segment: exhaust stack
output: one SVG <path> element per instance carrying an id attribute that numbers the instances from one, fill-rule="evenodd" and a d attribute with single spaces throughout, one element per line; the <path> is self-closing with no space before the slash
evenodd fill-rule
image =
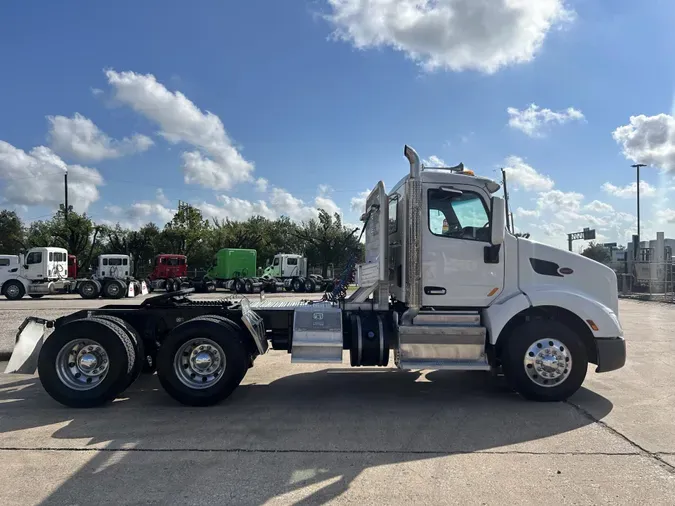
<path id="1" fill-rule="evenodd" d="M 401 325 L 411 325 L 421 306 L 421 291 L 422 287 L 421 272 L 421 255 L 422 233 L 421 221 L 422 211 L 422 185 L 420 177 L 422 168 L 419 156 L 414 149 L 406 145 L 403 152 L 410 164 L 410 177 L 407 183 L 407 212 L 408 222 L 406 246 L 406 287 L 405 292 L 406 302 L 409 308 L 402 316 Z"/>

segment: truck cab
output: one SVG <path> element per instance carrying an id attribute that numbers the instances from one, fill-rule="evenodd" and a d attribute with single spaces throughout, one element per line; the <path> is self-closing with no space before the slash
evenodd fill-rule
<path id="1" fill-rule="evenodd" d="M 46 294 L 55 293 L 62 289 L 68 275 L 67 252 L 64 248 L 50 247 L 37 247 L 29 249 L 25 254 L 17 255 L 3 255 L 0 259 L 0 290 L 2 294 L 11 299 L 19 299 L 26 294 L 36 297 L 40 297 Z"/>
<path id="2" fill-rule="evenodd" d="M 132 262 L 129 255 L 113 254 L 103 254 L 98 256 L 93 267 L 94 278 L 113 278 L 124 279 L 129 277 L 132 272 Z"/>
<path id="3" fill-rule="evenodd" d="M 155 256 L 153 270 L 149 276 L 149 279 L 153 281 L 159 279 L 180 278 L 187 277 L 187 257 L 183 255 L 171 254 L 160 254 Z"/>
<path id="4" fill-rule="evenodd" d="M 307 262 L 306 258 L 298 254 L 277 254 L 274 257 L 270 265 L 265 268 L 263 275 L 282 279 L 296 277 L 307 277 Z"/>

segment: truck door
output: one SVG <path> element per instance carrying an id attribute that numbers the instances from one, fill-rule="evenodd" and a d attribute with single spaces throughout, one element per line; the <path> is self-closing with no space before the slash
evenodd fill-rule
<path id="1" fill-rule="evenodd" d="M 424 212 L 422 238 L 422 275 L 423 287 L 422 302 L 423 306 L 468 307 L 487 307 L 503 289 L 504 271 L 504 251 L 501 247 L 497 261 L 493 264 L 485 255 L 485 248 L 490 245 L 490 214 L 489 210 L 490 196 L 482 187 L 469 185 L 439 186 L 425 184 L 423 194 Z"/>
<path id="2" fill-rule="evenodd" d="M 25 277 L 32 280 L 44 279 L 47 277 L 45 272 L 44 272 L 47 266 L 47 260 L 44 256 L 42 251 L 32 251 L 26 256 L 24 268 L 23 267 Z"/>

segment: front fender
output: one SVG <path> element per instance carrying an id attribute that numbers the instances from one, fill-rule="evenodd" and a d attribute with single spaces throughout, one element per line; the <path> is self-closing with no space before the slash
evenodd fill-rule
<path id="1" fill-rule="evenodd" d="M 623 336 L 623 331 L 617 316 L 611 309 L 597 301 L 581 293 L 558 290 L 535 290 L 525 294 L 533 307 L 542 306 L 556 306 L 567 310 L 579 316 L 588 326 L 595 338 L 615 338 Z M 589 323 L 589 319 L 595 324 L 598 330 L 594 330 Z"/>

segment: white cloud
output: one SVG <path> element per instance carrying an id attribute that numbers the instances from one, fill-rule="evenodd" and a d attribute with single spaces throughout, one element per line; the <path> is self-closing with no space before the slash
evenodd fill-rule
<path id="1" fill-rule="evenodd" d="M 633 182 L 623 187 L 616 186 L 606 181 L 601 187 L 603 191 L 616 197 L 628 199 L 636 198 L 637 194 L 637 182 Z M 640 197 L 652 197 L 656 195 L 656 188 L 641 179 L 640 186 Z"/>
<path id="2" fill-rule="evenodd" d="M 197 184 L 214 189 L 229 189 L 238 183 L 251 181 L 254 165 L 242 157 L 227 134 L 220 117 L 208 111 L 204 112 L 179 91 L 171 92 L 151 74 L 141 74 L 108 70 L 106 74 L 109 83 L 115 90 L 115 98 L 158 124 L 161 129 L 160 135 L 173 144 L 184 142 L 193 146 L 197 150 L 182 153 L 185 182 Z"/>
<path id="3" fill-rule="evenodd" d="M 105 92 L 103 90 L 98 88 L 93 87 L 89 89 L 91 90 L 92 95 L 97 96 L 101 95 Z"/>
<path id="4" fill-rule="evenodd" d="M 538 191 L 551 190 L 554 186 L 554 181 L 548 176 L 541 174 L 531 166 L 525 163 L 521 157 L 515 156 L 508 156 L 505 161 L 505 165 L 504 169 L 507 176 L 507 186 L 510 188 L 521 188 L 527 191 Z"/>
<path id="5" fill-rule="evenodd" d="M 513 107 L 506 108 L 510 117 L 508 123 L 510 127 L 517 129 L 532 137 L 541 137 L 546 126 L 553 123 L 562 124 L 575 120 L 583 120 L 584 116 L 582 112 L 574 108 L 570 107 L 565 110 L 555 112 L 550 109 L 541 109 L 536 104 L 532 104 L 526 109 L 520 110 Z"/>
<path id="6" fill-rule="evenodd" d="M 423 165 L 426 167 L 447 167 L 446 162 L 442 159 L 434 155 L 432 155 L 427 159 L 423 159 Z"/>
<path id="7" fill-rule="evenodd" d="M 360 50 L 387 46 L 402 52 L 428 70 L 443 68 L 455 71 L 470 70 L 492 73 L 504 66 L 531 61 L 541 47 L 548 32 L 555 26 L 572 19 L 573 13 L 566 9 L 562 0 L 497 0 L 491 1 L 455 0 L 328 0 L 332 13 L 326 18 L 336 27 L 335 36 L 352 44 Z"/>
<path id="8" fill-rule="evenodd" d="M 675 210 L 668 208 L 657 211 L 656 215 L 659 220 L 664 221 L 668 223 L 675 223 Z"/>
<path id="9" fill-rule="evenodd" d="M 581 203 L 584 197 L 583 194 L 576 192 L 565 192 L 558 190 L 552 190 L 540 193 L 537 202 L 538 209 L 556 212 L 563 212 L 578 211 L 581 207 Z"/>
<path id="10" fill-rule="evenodd" d="M 294 196 L 286 190 L 278 188 L 272 189 L 267 200 L 251 201 L 220 194 L 217 198 L 220 205 L 216 205 L 204 202 L 197 204 L 207 218 L 212 218 L 238 220 L 245 220 L 254 216 L 262 216 L 269 219 L 275 219 L 285 215 L 295 222 L 304 222 L 317 218 L 319 209 L 323 209 L 331 214 L 337 213 L 341 214 L 340 208 L 327 194 L 328 188 L 321 184 L 312 205 Z"/>
<path id="11" fill-rule="evenodd" d="M 594 212 L 600 214 L 610 214 L 615 212 L 613 207 L 610 205 L 597 200 L 595 200 L 590 203 L 584 206 L 584 210 Z"/>
<path id="12" fill-rule="evenodd" d="M 112 219 L 105 219 L 99 220 L 102 224 L 113 226 L 117 224 L 124 228 L 135 230 L 150 222 L 154 223 L 161 227 L 172 219 L 177 210 L 168 208 L 168 200 L 164 195 L 162 190 L 158 189 L 156 193 L 156 200 L 136 202 L 125 208 L 115 205 L 111 205 L 105 206 L 105 210 L 111 215 Z"/>
<path id="13" fill-rule="evenodd" d="M 528 210 L 521 208 L 523 207 L 518 207 L 516 210 L 516 215 L 522 217 L 526 218 L 529 217 L 539 217 L 540 213 L 539 210 Z"/>
<path id="14" fill-rule="evenodd" d="M 665 114 L 661 114 L 654 116 L 631 116 L 629 124 L 617 128 L 612 134 L 615 141 L 621 145 L 625 157 L 637 163 L 642 163 L 669 171 L 675 171 L 675 117 Z"/>
<path id="15" fill-rule="evenodd" d="M 261 177 L 256 179 L 255 184 L 256 191 L 262 192 L 266 192 L 268 188 L 269 182 L 267 179 Z"/>
<path id="16" fill-rule="evenodd" d="M 367 198 L 370 194 L 371 190 L 365 190 L 359 193 L 356 197 L 352 197 L 350 203 L 350 207 L 351 211 L 356 212 L 360 214 L 365 212 L 365 207 Z"/>
<path id="17" fill-rule="evenodd" d="M 170 202 L 168 198 L 165 195 L 162 188 L 158 188 L 156 191 L 156 201 L 161 204 L 165 206 L 168 206 Z"/>
<path id="18" fill-rule="evenodd" d="M 148 150 L 154 143 L 149 137 L 135 133 L 132 137 L 119 140 L 112 139 L 98 128 L 91 120 L 76 112 L 72 118 L 61 116 L 47 116 L 51 126 L 48 135 L 52 149 L 62 155 L 85 161 L 100 161 L 106 159 L 119 157 Z"/>
<path id="19" fill-rule="evenodd" d="M 34 148 L 28 153 L 4 141 L 0 141 L 0 179 L 3 180 L 2 189 L 4 203 L 29 206 L 40 205 L 56 208 L 64 202 L 64 172 L 68 172 L 69 203 L 77 213 L 86 211 L 92 203 L 99 199 L 99 187 L 105 183 L 97 170 L 79 165 L 68 165 L 49 148 L 42 146 Z"/>

